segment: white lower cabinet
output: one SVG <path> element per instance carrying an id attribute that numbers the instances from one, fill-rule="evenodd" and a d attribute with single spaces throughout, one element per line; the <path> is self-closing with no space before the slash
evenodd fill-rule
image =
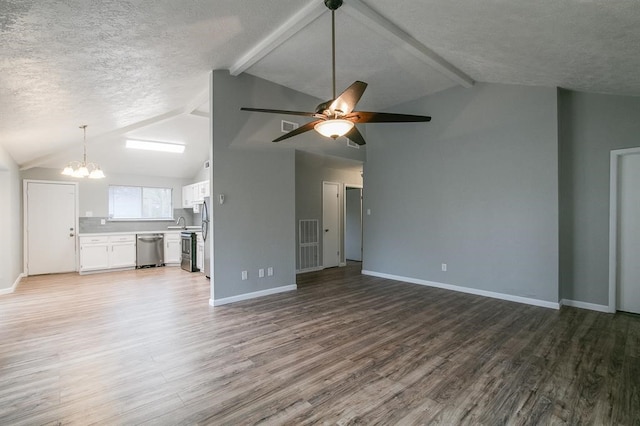
<path id="1" fill-rule="evenodd" d="M 136 263 L 136 245 L 135 234 L 121 234 L 123 235 L 103 236 L 94 236 L 80 237 L 80 272 L 86 272 L 103 270 L 135 267 Z"/>
<path id="2" fill-rule="evenodd" d="M 80 237 L 80 272 L 108 269 L 109 265 L 109 247 L 107 242 L 101 243 L 83 243 L 83 237 Z"/>
<path id="3" fill-rule="evenodd" d="M 176 265 L 180 264 L 181 260 L 181 237 L 179 233 L 166 233 L 164 237 L 165 244 L 164 257 L 164 263 L 168 265 Z"/>
<path id="4" fill-rule="evenodd" d="M 132 243 L 115 243 L 111 245 L 111 251 L 109 257 L 109 269 L 113 268 L 136 267 L 136 248 L 135 241 Z"/>

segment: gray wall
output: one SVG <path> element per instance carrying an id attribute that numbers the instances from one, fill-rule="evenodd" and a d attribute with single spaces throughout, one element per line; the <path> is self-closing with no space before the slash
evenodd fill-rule
<path id="1" fill-rule="evenodd" d="M 298 242 L 298 221 L 305 219 L 317 219 L 322 228 L 322 189 L 323 181 L 342 183 L 339 189 L 339 206 L 344 205 L 344 184 L 362 186 L 362 179 L 361 172 L 364 166 L 359 162 L 352 162 L 344 159 L 327 156 L 322 156 L 306 152 L 296 151 L 295 191 L 296 195 L 296 218 L 295 222 L 296 268 L 299 269 L 299 263 L 297 246 Z M 340 234 L 344 236 L 344 219 L 342 211 L 339 219 L 340 227 Z M 341 242 L 341 263 L 345 259 L 344 255 L 345 251 L 343 242 Z M 322 266 L 322 239 L 320 239 L 320 263 Z"/>
<path id="2" fill-rule="evenodd" d="M 560 221 L 561 225 L 560 242 L 560 278 L 562 298 L 603 305 L 608 305 L 609 212 L 609 192 L 610 150 L 640 146 L 640 98 L 582 93 L 559 90 L 560 153 Z"/>
<path id="3" fill-rule="evenodd" d="M 364 215 L 364 269 L 372 271 L 553 302 L 558 302 L 558 159 L 557 98 L 555 89 L 491 84 L 478 84 L 471 89 L 455 88 L 393 108 L 393 111 L 431 115 L 434 120 L 429 123 L 370 125 L 365 169 L 364 209 L 371 209 L 371 216 Z M 448 263 L 448 272 L 441 272 L 441 263 Z"/>
<path id="4" fill-rule="evenodd" d="M 241 106 L 251 106 L 260 101 L 274 106 L 285 105 L 292 99 L 303 101 L 308 99 L 291 90 L 244 74 L 239 77 L 231 77 L 227 71 L 214 71 L 212 75 L 213 121 L 213 176 L 212 180 L 213 256 L 212 297 L 216 300 L 277 287 L 295 285 L 295 226 L 295 157 L 293 149 L 272 147 L 273 129 L 279 129 L 279 122 L 276 117 L 265 114 L 259 115 L 240 111 Z M 258 278 L 258 268 L 274 267 L 274 276 Z M 262 143 L 266 148 L 247 146 L 246 134 Z M 248 280 L 241 281 L 241 270 L 248 270 Z M 224 194 L 225 202 L 221 205 L 216 202 L 220 194 Z"/>
<path id="5" fill-rule="evenodd" d="M 21 203 L 21 187 L 18 166 L 5 150 L 0 146 L 0 221 L 2 225 L 0 233 L 0 291 L 11 288 L 23 270 L 23 249 Z"/>

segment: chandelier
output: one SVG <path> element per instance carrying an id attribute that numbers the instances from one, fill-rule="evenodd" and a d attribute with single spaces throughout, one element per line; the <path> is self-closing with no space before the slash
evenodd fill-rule
<path id="1" fill-rule="evenodd" d="M 70 161 L 60 174 L 78 178 L 83 178 L 87 177 L 91 179 L 98 179 L 105 178 L 105 175 L 97 163 L 91 162 L 87 162 L 86 145 L 86 131 L 87 125 L 82 125 L 78 127 L 83 129 L 83 161 Z"/>

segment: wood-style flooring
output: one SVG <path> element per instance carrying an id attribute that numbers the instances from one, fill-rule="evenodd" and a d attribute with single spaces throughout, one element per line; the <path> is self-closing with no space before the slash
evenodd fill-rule
<path id="1" fill-rule="evenodd" d="M 172 267 L 83 276 L 71 274 L 25 278 L 14 294 L 0 296 L 0 425 L 85 424 L 225 424 L 475 424 L 498 425 L 551 424 L 640 425 L 640 317 L 623 314 L 613 315 L 572 308 L 559 311 L 363 276 L 356 265 L 298 276 L 299 290 L 214 308 L 209 306 L 209 282 L 200 274 L 190 274 Z"/>

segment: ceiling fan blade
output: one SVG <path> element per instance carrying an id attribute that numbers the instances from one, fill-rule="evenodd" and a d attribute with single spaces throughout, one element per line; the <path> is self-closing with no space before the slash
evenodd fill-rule
<path id="1" fill-rule="evenodd" d="M 359 145 L 365 145 L 366 143 L 362 135 L 359 131 L 355 125 L 349 132 L 344 135 L 352 141 Z"/>
<path id="2" fill-rule="evenodd" d="M 338 96 L 332 103 L 329 108 L 332 111 L 340 111 L 345 114 L 351 113 L 360 99 L 367 86 L 367 83 L 360 81 L 356 81 Z"/>
<path id="3" fill-rule="evenodd" d="M 344 118 L 354 122 L 355 123 L 383 123 L 406 122 L 427 122 L 431 120 L 431 117 L 427 116 L 390 113 L 358 111 L 357 111 L 348 115 Z"/>
<path id="4" fill-rule="evenodd" d="M 242 111 L 259 112 L 269 113 L 282 114 L 291 115 L 304 116 L 313 117 L 317 114 L 310 112 L 293 111 L 285 110 L 266 109 L 254 108 L 248 108 L 242 107 L 241 109 Z"/>
<path id="5" fill-rule="evenodd" d="M 283 135 L 278 138 L 273 140 L 273 142 L 279 142 L 285 139 L 295 136 L 313 129 L 315 125 L 324 120 L 316 120 L 309 123 L 307 123 Z"/>

